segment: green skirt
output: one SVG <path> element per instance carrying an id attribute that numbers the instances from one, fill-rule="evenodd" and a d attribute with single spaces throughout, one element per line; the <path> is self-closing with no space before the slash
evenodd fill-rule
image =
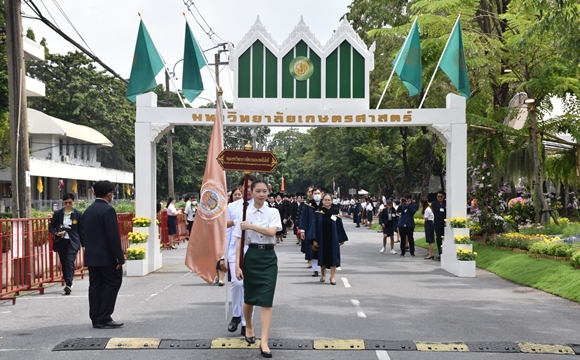
<path id="1" fill-rule="evenodd" d="M 244 281 L 244 304 L 266 307 L 272 307 L 277 278 L 278 267 L 277 266 L 277 257 L 274 250 L 264 250 L 249 248 L 244 257 L 243 267 Z"/>

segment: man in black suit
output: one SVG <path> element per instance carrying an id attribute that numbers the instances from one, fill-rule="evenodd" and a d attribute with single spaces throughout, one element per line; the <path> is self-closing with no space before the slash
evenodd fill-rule
<path id="1" fill-rule="evenodd" d="M 83 240 L 81 234 L 81 227 L 82 213 L 73 208 L 75 197 L 74 193 L 65 193 L 62 198 L 64 207 L 62 209 L 55 211 L 51 219 L 50 230 L 53 236 L 53 249 L 59 254 L 65 285 L 64 289 L 65 295 L 70 295 L 73 287 L 73 282 L 75 267 L 75 262 L 77 254 L 83 244 Z"/>
<path id="2" fill-rule="evenodd" d="M 430 205 L 434 214 L 434 218 L 433 225 L 435 229 L 436 238 L 436 242 L 440 259 L 442 252 L 442 239 L 444 235 L 445 224 L 446 214 L 446 195 L 444 191 L 439 191 L 437 194 L 437 200 Z"/>
<path id="3" fill-rule="evenodd" d="M 122 281 L 122 266 L 125 262 L 118 227 L 118 222 L 116 212 L 109 204 L 113 199 L 113 193 L 115 189 L 115 185 L 109 181 L 99 181 L 93 185 L 96 199 L 84 212 L 81 224 L 85 248 L 84 261 L 89 270 L 89 298 L 90 316 L 94 328 L 114 328 L 123 326 L 123 323 L 116 322 L 111 318 Z"/>

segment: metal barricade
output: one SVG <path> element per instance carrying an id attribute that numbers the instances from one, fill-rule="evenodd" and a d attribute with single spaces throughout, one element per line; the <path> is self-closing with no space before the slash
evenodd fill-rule
<path id="1" fill-rule="evenodd" d="M 168 230 L 168 226 L 167 222 L 168 218 L 167 211 L 166 209 L 162 209 L 158 214 L 157 216 L 157 220 L 159 221 L 158 227 L 160 235 L 160 241 L 163 246 L 164 249 L 170 249 Z"/>
<path id="2" fill-rule="evenodd" d="M 19 219 L 0 219 L 0 300 L 12 300 L 12 304 L 21 291 L 39 291 L 42 295 L 44 291 L 43 284 L 51 282 L 63 282 L 60 260 L 53 248 L 53 239 L 49 229 L 51 218 Z M 128 246 L 128 233 L 132 230 L 134 213 L 129 213 L 118 213 L 119 231 L 124 254 Z M 75 266 L 75 276 L 84 277 L 84 249 L 81 248 L 77 255 Z"/>

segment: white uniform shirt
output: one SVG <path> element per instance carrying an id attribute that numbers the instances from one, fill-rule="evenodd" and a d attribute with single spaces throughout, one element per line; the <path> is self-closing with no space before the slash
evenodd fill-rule
<path id="1" fill-rule="evenodd" d="M 169 216 L 175 216 L 175 215 L 177 211 L 173 203 L 171 203 L 167 208 L 168 217 Z"/>
<path id="2" fill-rule="evenodd" d="M 434 219 L 434 214 L 431 208 L 429 207 L 428 206 L 425 210 L 424 214 L 424 218 L 429 221 L 433 221 Z"/>
<path id="3" fill-rule="evenodd" d="M 366 207 L 367 212 L 368 211 L 372 211 L 373 209 L 373 205 L 370 203 L 368 203 Z"/>
<path id="4" fill-rule="evenodd" d="M 280 218 L 279 211 L 274 208 L 269 208 L 265 203 L 260 209 L 256 209 L 253 204 L 247 208 L 246 221 L 255 225 L 266 228 L 276 227 L 278 232 L 282 230 L 282 224 Z M 252 230 L 246 230 L 245 235 L 245 244 L 276 244 L 276 236 L 267 236 Z M 238 222 L 235 226 L 233 233 L 233 238 L 241 238 L 242 233 L 241 222 Z"/>
<path id="5" fill-rule="evenodd" d="M 191 202 L 189 200 L 186 205 L 185 212 L 185 213 L 187 216 L 187 221 L 194 221 L 194 217 L 196 213 L 197 209 L 197 205 L 193 206 Z"/>
<path id="6" fill-rule="evenodd" d="M 227 242 L 227 254 L 228 262 L 232 263 L 236 263 L 237 241 L 232 235 L 235 228 L 240 223 L 243 216 L 243 198 L 228 204 L 227 220 L 231 220 L 234 221 L 234 226 L 227 228 L 226 236 Z M 248 212 L 254 201 L 253 199 L 248 200 L 247 212 Z M 244 248 L 244 253 L 248 250 L 246 245 Z"/>

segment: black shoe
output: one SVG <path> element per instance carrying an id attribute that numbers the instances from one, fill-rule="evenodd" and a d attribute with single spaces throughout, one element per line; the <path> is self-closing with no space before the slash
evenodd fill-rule
<path id="1" fill-rule="evenodd" d="M 401 257 L 405 257 L 405 254 L 400 254 Z"/>
<path id="2" fill-rule="evenodd" d="M 360 228 L 360 225 L 357 225 L 356 228 Z"/>
<path id="3" fill-rule="evenodd" d="M 245 338 L 246 332 L 246 326 L 241 326 L 241 336 L 244 336 Z"/>
<path id="4" fill-rule="evenodd" d="M 228 326 L 228 330 L 229 332 L 233 332 L 237 331 L 238 327 L 239 326 L 237 325 L 241 323 L 241 317 L 233 317 Z"/>
<path id="5" fill-rule="evenodd" d="M 319 275 L 318 271 L 314 271 L 313 275 L 311 276 L 314 277 L 318 277 Z"/>
<path id="6" fill-rule="evenodd" d="M 415 257 L 415 255 L 413 254 L 411 254 L 411 257 Z"/>
<path id="7" fill-rule="evenodd" d="M 262 357 L 267 358 L 272 358 L 272 354 L 271 351 L 265 352 L 267 351 L 262 350 L 262 348 L 260 345 L 260 350 Z"/>
<path id="8" fill-rule="evenodd" d="M 430 256 L 426 257 L 423 259 L 428 260 L 434 259 L 434 256 L 432 256 L 428 257 Z"/>
<path id="9" fill-rule="evenodd" d="M 125 324 L 113 321 L 112 321 L 105 323 L 101 323 L 93 324 L 93 327 L 99 329 L 110 329 L 122 327 Z"/>
<path id="10" fill-rule="evenodd" d="M 64 291 L 65 295 L 70 295 L 70 294 L 72 290 L 72 285 L 68 286 L 70 285 L 66 285 L 64 288 Z"/>
<path id="11" fill-rule="evenodd" d="M 244 336 L 245 340 L 248 344 L 254 344 L 256 340 L 255 336 L 250 337 Z"/>

